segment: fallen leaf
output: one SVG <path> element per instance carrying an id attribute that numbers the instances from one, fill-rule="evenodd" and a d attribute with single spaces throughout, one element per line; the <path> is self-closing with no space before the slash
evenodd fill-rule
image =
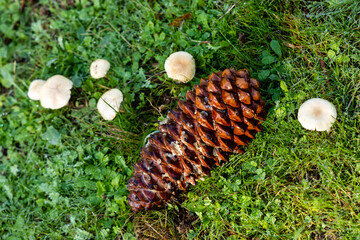
<path id="1" fill-rule="evenodd" d="M 183 21 L 187 19 L 190 19 L 191 17 L 191 13 L 192 15 L 191 11 L 190 13 L 185 14 L 177 18 L 170 23 L 169 24 L 169 25 L 174 26 L 180 26 L 182 22 Z"/>

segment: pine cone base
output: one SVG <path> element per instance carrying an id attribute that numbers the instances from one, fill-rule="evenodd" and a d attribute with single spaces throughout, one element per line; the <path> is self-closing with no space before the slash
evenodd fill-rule
<path id="1" fill-rule="evenodd" d="M 212 168 L 228 161 L 231 153 L 244 153 L 244 148 L 254 137 L 256 132 L 261 131 L 260 126 L 266 115 L 264 108 L 265 103 L 260 96 L 260 83 L 255 79 L 250 77 L 249 71 L 245 69 L 236 71 L 231 68 L 217 73 L 213 73 L 206 79 L 201 79 L 200 84 L 194 86 L 193 90 L 187 92 L 185 101 L 179 100 L 177 108 L 170 111 L 165 122 L 161 123 L 157 132 L 149 137 L 148 142 L 141 150 L 141 160 L 133 165 L 134 175 L 129 179 L 127 187 L 130 192 L 128 199 L 129 204 L 134 212 L 151 209 L 155 206 L 161 206 L 168 202 L 181 190 L 185 190 L 191 185 L 195 185 L 198 180 L 205 176 L 209 176 Z"/>

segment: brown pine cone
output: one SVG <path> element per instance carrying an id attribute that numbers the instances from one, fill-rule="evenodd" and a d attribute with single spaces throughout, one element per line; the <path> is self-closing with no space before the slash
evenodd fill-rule
<path id="1" fill-rule="evenodd" d="M 255 133 L 261 130 L 259 126 L 265 118 L 266 113 L 264 109 L 265 103 L 260 97 L 259 82 L 251 77 L 247 69 L 236 71 L 232 68 L 216 73 L 212 73 L 207 79 L 201 79 L 200 85 L 194 85 L 194 90 L 187 92 L 185 101 L 179 100 L 177 108 L 169 112 L 165 123 L 161 123 L 157 130 L 161 131 L 150 136 L 148 142 L 141 150 L 141 160 L 133 165 L 134 169 L 133 177 L 129 179 L 127 187 L 130 192 L 128 199 L 129 204 L 134 212 L 151 209 L 155 206 L 163 205 L 176 195 L 178 191 L 187 189 L 189 185 L 193 185 L 205 175 L 210 175 L 210 170 L 216 165 L 220 166 L 223 162 L 227 162 L 231 153 L 242 153 L 244 148 L 254 137 Z"/>

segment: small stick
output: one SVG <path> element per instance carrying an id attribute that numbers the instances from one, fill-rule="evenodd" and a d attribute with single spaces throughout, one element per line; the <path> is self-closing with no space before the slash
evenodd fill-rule
<path id="1" fill-rule="evenodd" d="M 21 0 L 20 9 L 21 14 L 24 10 L 25 6 L 25 4 L 26 0 Z"/>

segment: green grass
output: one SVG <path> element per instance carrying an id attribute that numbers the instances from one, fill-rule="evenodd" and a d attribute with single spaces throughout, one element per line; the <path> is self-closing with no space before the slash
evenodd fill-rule
<path id="1" fill-rule="evenodd" d="M 197 0 L 189 1 L 120 1 L 110 0 L 26 1 L 21 12 L 22 0 L 0 2 L 0 236 L 4 239 L 264 239 L 358 239 L 360 235 L 360 80 L 359 2 L 347 0 L 305 1 L 288 0 L 208 1 Z M 244 154 L 232 156 L 230 162 L 212 171 L 212 175 L 179 197 L 179 201 L 159 210 L 133 214 L 127 204 L 126 180 L 132 175 L 131 165 L 139 160 L 139 151 L 147 135 L 156 130 L 157 124 L 186 92 L 210 73 L 229 67 L 249 68 L 252 75 L 261 82 L 262 96 L 267 100 L 268 116 L 263 125 L 264 131 L 258 134 Z M 59 110 L 43 109 L 37 101 L 31 101 L 26 95 L 28 86 L 33 79 L 46 79 L 55 74 L 61 74 L 70 78 L 74 84 L 69 105 Z M 304 130 L 297 120 L 297 111 L 302 103 L 311 97 L 319 97 L 332 101 L 338 112 L 338 118 L 330 134 Z M 195 79 L 187 84 L 176 84 L 166 77 L 163 64 L 168 55 L 179 50 L 187 51 L 194 56 L 197 66 Z M 96 111 L 96 102 L 107 88 L 119 88 L 125 95 L 120 114 L 111 122 L 105 122 Z M 112 64 L 106 79 L 91 79 L 89 72 L 90 63 L 96 58 L 105 58 Z M 174 20 L 191 11 L 191 17 L 178 26 L 171 26 Z"/>

